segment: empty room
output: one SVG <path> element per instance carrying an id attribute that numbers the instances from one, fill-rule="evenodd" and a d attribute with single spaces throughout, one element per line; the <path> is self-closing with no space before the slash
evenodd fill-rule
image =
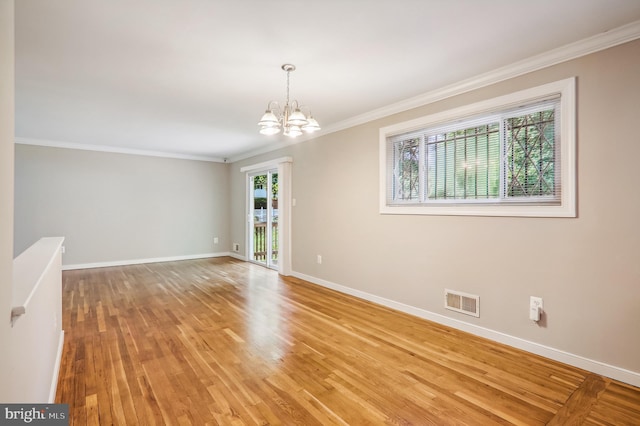
<path id="1" fill-rule="evenodd" d="M 38 424 L 39 415 L 70 425 L 367 425 L 640 425 L 640 199 L 638 169 L 640 138 L 635 130 L 640 111 L 640 3 L 636 0 L 461 0 L 225 1 L 213 0 L 53 1 L 0 0 L 0 311 L 0 424 Z"/>

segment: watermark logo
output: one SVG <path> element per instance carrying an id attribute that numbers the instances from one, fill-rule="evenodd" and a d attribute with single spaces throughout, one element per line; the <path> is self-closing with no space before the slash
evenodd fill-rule
<path id="1" fill-rule="evenodd" d="M 0 404 L 0 426 L 21 425 L 56 426 L 69 426 L 68 404 Z"/>

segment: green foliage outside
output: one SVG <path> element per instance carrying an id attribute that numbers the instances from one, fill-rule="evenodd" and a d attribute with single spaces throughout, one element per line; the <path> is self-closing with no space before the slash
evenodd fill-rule
<path id="1" fill-rule="evenodd" d="M 254 189 L 260 189 L 265 188 L 266 190 L 267 184 L 267 174 L 263 175 L 258 175 L 254 177 Z M 278 199 L 278 174 L 273 172 L 272 177 L 272 195 L 273 199 Z"/>
<path id="2" fill-rule="evenodd" d="M 504 185 L 506 198 L 555 195 L 555 118 L 553 108 L 545 111 L 509 118 L 502 121 L 445 133 L 426 135 L 425 153 L 421 153 L 421 138 L 417 137 L 395 142 L 395 160 L 394 199 L 419 201 L 421 188 L 420 175 L 420 162 L 425 162 L 426 196 L 427 200 L 452 199 L 491 199 L 501 197 L 501 185 Z M 500 138 L 500 125 L 505 125 L 505 139 L 503 147 Z M 504 164 L 501 152 L 504 148 Z"/>

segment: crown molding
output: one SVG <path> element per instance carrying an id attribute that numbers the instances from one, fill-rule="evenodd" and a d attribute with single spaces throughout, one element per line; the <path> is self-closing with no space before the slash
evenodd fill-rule
<path id="1" fill-rule="evenodd" d="M 561 63 L 616 46 L 640 38 L 640 20 L 599 34 L 540 54 L 465 80 L 365 113 L 337 123 L 328 127 L 325 133 L 331 133 L 395 114 L 478 89 Z"/>
<path id="2" fill-rule="evenodd" d="M 304 134 L 299 136 L 294 139 L 288 139 L 280 134 L 278 135 L 266 136 L 272 138 L 283 138 L 275 141 L 264 147 L 245 152 L 229 158 L 228 162 L 232 163 L 264 154 L 293 145 L 311 140 L 323 135 L 332 132 L 328 132 L 320 130 L 311 134 Z"/>
<path id="3" fill-rule="evenodd" d="M 271 152 L 282 148 L 302 142 L 310 138 L 306 138 L 303 140 L 285 141 L 278 141 L 261 148 L 256 149 L 242 153 L 236 156 L 230 157 L 228 160 L 228 162 L 232 163 L 240 161 L 245 159 L 250 158 L 263 154 Z"/>
<path id="4" fill-rule="evenodd" d="M 222 158 L 123 148 L 100 145 L 83 144 L 27 138 L 15 138 L 16 143 L 21 144 L 116 153 L 215 162 L 235 162 L 270 152 L 363 124 L 395 114 L 478 89 L 529 73 L 619 45 L 640 38 L 640 20 L 628 24 L 546 52 L 462 81 L 377 109 L 355 116 L 328 126 L 318 132 L 290 141 L 279 141 L 274 144 L 264 148 L 247 152 L 227 159 Z"/>
<path id="5" fill-rule="evenodd" d="M 31 138 L 15 137 L 14 141 L 17 144 L 69 149 L 114 153 L 132 155 L 146 156 L 177 159 L 225 163 L 225 159 L 203 156 L 192 155 L 155 151 L 136 149 L 123 148 L 110 146 L 74 143 Z"/>
<path id="6" fill-rule="evenodd" d="M 563 46 L 468 79 L 377 109 L 361 114 L 326 127 L 311 136 L 301 140 L 296 140 L 293 144 L 304 142 L 325 135 L 350 128 L 392 115 L 475 90 L 545 68 L 629 42 L 640 38 L 640 20 L 619 27 Z M 231 159 L 232 162 L 249 157 L 254 155 L 244 155 Z M 284 145 L 271 146 L 270 151 L 280 148 Z M 262 149 L 260 153 L 269 152 Z"/>

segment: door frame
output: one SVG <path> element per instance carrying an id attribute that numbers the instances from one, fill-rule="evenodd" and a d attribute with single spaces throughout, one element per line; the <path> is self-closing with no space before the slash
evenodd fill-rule
<path id="1" fill-rule="evenodd" d="M 248 166 L 243 167 L 239 170 L 245 174 L 245 212 L 246 216 L 245 237 L 245 258 L 249 260 L 251 236 L 253 231 L 251 228 L 252 224 L 251 216 L 252 214 L 250 202 L 251 198 L 251 191 L 250 187 L 251 179 L 250 175 L 254 175 L 276 169 L 278 174 L 278 225 L 279 229 L 278 234 L 278 261 L 277 270 L 279 274 L 287 276 L 292 274 L 291 265 L 291 202 L 292 198 L 291 185 L 291 170 L 293 161 L 292 157 L 282 157 L 276 159 Z"/>

